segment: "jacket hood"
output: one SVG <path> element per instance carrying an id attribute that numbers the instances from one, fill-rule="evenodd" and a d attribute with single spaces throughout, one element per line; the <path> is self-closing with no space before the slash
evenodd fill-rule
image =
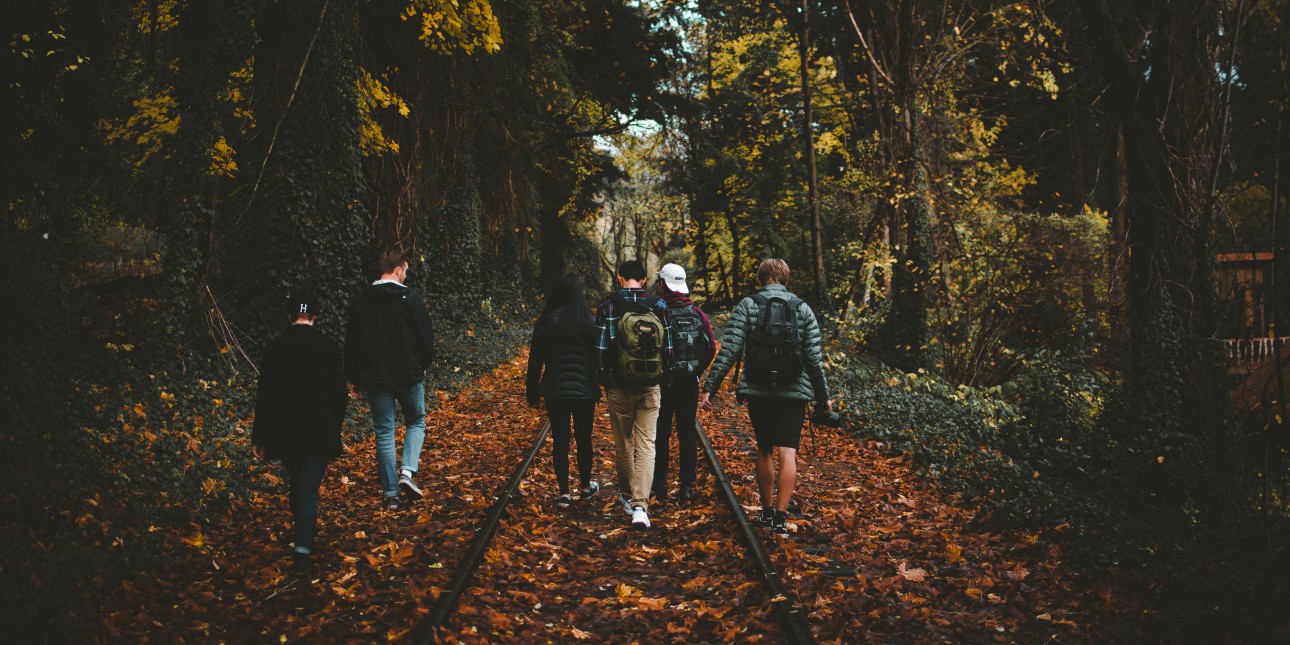
<path id="1" fill-rule="evenodd" d="M 688 295 L 673 291 L 669 289 L 664 289 L 661 298 L 668 304 L 669 308 L 680 308 L 694 304 Z"/>
<path id="2" fill-rule="evenodd" d="M 389 282 L 369 285 L 365 291 L 365 295 L 371 298 L 379 300 L 392 300 L 399 299 L 407 295 L 412 290 L 408 287 L 397 283 Z"/>

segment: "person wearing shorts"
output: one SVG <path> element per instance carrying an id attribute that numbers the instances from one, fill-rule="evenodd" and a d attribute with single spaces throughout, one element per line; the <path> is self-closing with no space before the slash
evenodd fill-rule
<path id="1" fill-rule="evenodd" d="M 801 372 L 796 381 L 780 388 L 769 388 L 750 383 L 747 369 L 741 373 L 737 387 L 737 398 L 746 401 L 758 448 L 755 471 L 762 507 L 756 522 L 770 527 L 776 535 L 787 537 L 787 509 L 794 490 L 797 469 L 796 456 L 807 403 L 813 401 L 818 410 L 831 411 L 828 384 L 823 370 L 822 339 L 818 322 L 811 308 L 786 289 L 790 272 L 785 260 L 773 258 L 760 263 L 757 282 L 762 286 L 757 297 L 747 297 L 741 300 L 732 313 L 722 336 L 721 346 L 705 381 L 700 405 L 708 410 L 726 375 L 744 353 L 746 344 L 760 318 L 759 300 L 775 297 L 798 303 L 795 312 L 800 343 Z M 779 451 L 779 472 L 775 472 L 774 454 Z"/>

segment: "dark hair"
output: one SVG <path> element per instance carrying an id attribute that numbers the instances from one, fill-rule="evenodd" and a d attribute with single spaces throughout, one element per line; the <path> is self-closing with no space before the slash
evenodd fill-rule
<path id="1" fill-rule="evenodd" d="M 548 292 L 543 314 L 552 318 L 556 325 L 556 332 L 559 337 L 569 339 L 577 339 L 590 336 L 594 326 L 594 322 L 582 288 L 576 278 L 570 275 L 563 275 L 553 282 Z"/>
<path id="2" fill-rule="evenodd" d="M 392 249 L 386 251 L 381 254 L 378 260 L 378 269 L 382 275 L 388 274 L 408 261 L 405 254 L 401 251 Z"/>
<path id="3" fill-rule="evenodd" d="M 638 260 L 627 260 L 620 264 L 617 271 L 618 275 L 627 280 L 642 281 L 646 279 L 647 273 L 643 264 Z"/>

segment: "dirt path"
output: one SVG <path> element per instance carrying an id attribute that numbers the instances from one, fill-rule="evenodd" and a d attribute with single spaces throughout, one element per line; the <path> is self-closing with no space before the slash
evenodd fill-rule
<path id="1" fill-rule="evenodd" d="M 142 573 L 105 602 L 101 633 L 105 639 L 248 642 L 307 640 L 363 642 L 402 638 L 424 616 L 447 581 L 488 508 L 533 438 L 543 413 L 523 405 L 522 355 L 441 404 L 429 417 L 421 480 L 427 500 L 397 513 L 380 510 L 371 440 L 358 444 L 331 465 L 324 485 L 317 574 L 301 580 L 290 574 L 288 513 L 283 488 L 231 508 L 226 522 L 203 534 L 196 531 L 159 560 L 170 563 Z M 798 498 L 802 507 L 789 540 L 762 537 L 820 641 L 1084 641 L 1099 639 L 1094 612 L 1073 605 L 1061 549 L 1036 534 L 991 532 L 974 524 L 974 515 L 903 462 L 841 431 L 818 428 L 804 433 Z M 597 415 L 595 476 L 606 488 L 599 497 L 558 511 L 548 440 L 496 538 L 443 638 L 471 642 L 625 642 L 779 642 L 769 597 L 755 578 L 729 511 L 719 502 L 708 467 L 701 459 L 697 501 L 685 508 L 669 502 L 652 507 L 653 529 L 632 532 L 612 484 L 612 443 L 602 405 Z M 722 407 L 700 416 L 748 510 L 758 508 L 751 475 L 752 443 L 745 412 L 725 393 Z M 281 477 L 276 465 L 256 476 Z"/>

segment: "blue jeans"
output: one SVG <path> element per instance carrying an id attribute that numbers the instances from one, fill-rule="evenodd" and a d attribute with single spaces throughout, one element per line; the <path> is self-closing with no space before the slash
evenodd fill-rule
<path id="1" fill-rule="evenodd" d="M 295 551 L 299 553 L 308 554 L 312 552 L 316 533 L 319 503 L 319 492 L 328 460 L 322 457 L 310 456 L 282 457 L 282 462 L 288 473 L 289 479 L 289 502 L 293 516 Z"/>
<path id="2" fill-rule="evenodd" d="M 402 468 L 415 473 L 418 469 L 419 459 L 424 442 L 425 428 L 424 382 L 418 382 L 406 386 L 395 388 L 367 388 L 366 393 L 372 413 L 375 436 L 375 445 L 380 481 L 385 497 L 398 497 L 398 482 L 395 434 L 395 406 L 396 400 L 402 412 L 406 428 L 402 459 Z"/>

